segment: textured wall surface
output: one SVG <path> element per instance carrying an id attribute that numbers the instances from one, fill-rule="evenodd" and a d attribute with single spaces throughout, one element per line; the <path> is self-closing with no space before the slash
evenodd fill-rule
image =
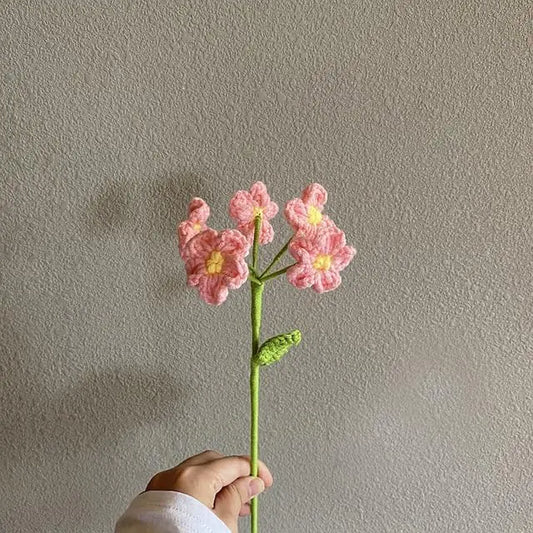
<path id="1" fill-rule="evenodd" d="M 173 232 L 193 195 L 203 196 L 213 207 L 212 226 L 228 226 L 227 204 L 234 191 L 262 179 L 281 206 L 311 182 L 320 181 L 330 192 L 328 211 L 358 251 L 338 290 L 322 295 L 293 288 L 281 277 L 265 290 L 264 336 L 299 326 L 303 343 L 280 363 L 261 373 L 261 456 L 274 472 L 275 486 L 261 497 L 261 531 L 276 533 L 331 532 L 533 532 L 533 426 L 532 237 L 533 208 L 530 2 L 291 1 L 2 1 L 1 6 L 1 169 L 2 289 L 0 413 L 0 530 L 8 532 L 112 532 L 114 521 L 154 473 L 209 447 L 228 454 L 248 452 L 249 287 L 233 292 L 222 307 L 208 307 L 186 283 Z M 281 215 L 274 222 L 276 241 L 262 250 L 267 262 L 291 234 Z"/>

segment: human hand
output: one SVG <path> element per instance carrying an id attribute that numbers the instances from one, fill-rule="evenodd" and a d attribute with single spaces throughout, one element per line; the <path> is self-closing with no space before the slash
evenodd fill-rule
<path id="1" fill-rule="evenodd" d="M 208 450 L 189 458 L 173 468 L 157 473 L 148 484 L 146 491 L 153 490 L 169 490 L 187 494 L 195 498 L 211 509 L 228 527 L 234 533 L 238 532 L 238 516 L 247 516 L 250 512 L 249 500 L 273 484 L 273 478 L 269 470 L 263 462 L 258 459 L 258 477 L 250 476 L 250 457 L 245 455 L 226 456 L 216 451 Z"/>

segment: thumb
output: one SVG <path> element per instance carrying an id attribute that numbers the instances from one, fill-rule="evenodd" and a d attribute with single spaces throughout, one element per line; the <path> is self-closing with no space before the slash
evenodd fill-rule
<path id="1" fill-rule="evenodd" d="M 239 478 L 225 487 L 216 495 L 213 512 L 231 529 L 232 533 L 237 533 L 237 522 L 241 509 L 249 500 L 264 491 L 265 486 L 263 480 L 258 477 L 249 476 Z"/>

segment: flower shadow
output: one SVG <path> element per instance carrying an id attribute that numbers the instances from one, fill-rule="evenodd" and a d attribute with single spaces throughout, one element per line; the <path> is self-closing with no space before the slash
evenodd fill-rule
<path id="1" fill-rule="evenodd" d="M 133 181 L 114 181 L 107 184 L 102 189 L 95 192 L 79 222 L 79 230 L 84 237 L 98 241 L 114 238 L 129 238 L 137 241 L 142 261 L 142 265 L 146 272 L 145 281 L 150 295 L 157 300 L 171 302 L 184 290 L 183 275 L 180 263 L 176 237 L 177 222 L 186 218 L 189 201 L 193 196 L 199 196 L 212 203 L 215 199 L 215 193 L 208 177 L 194 173 L 177 171 L 167 173 L 150 181 L 137 182 Z"/>

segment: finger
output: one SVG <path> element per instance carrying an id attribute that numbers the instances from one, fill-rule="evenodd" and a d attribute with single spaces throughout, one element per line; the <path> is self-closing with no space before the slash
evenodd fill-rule
<path id="1" fill-rule="evenodd" d="M 264 462 L 258 459 L 258 476 L 262 478 L 267 488 L 272 486 L 273 482 L 273 477 L 270 471 Z M 249 463 L 250 461 L 250 455 L 242 455 Z"/>
<path id="2" fill-rule="evenodd" d="M 192 456 L 181 463 L 177 466 L 186 465 L 197 465 L 204 464 L 211 461 L 224 457 L 223 453 L 213 450 L 206 450 L 196 455 Z"/>
<path id="3" fill-rule="evenodd" d="M 237 479 L 237 478 L 250 475 L 250 457 L 246 455 L 234 455 L 217 459 L 205 465 L 211 469 L 216 476 L 220 483 L 220 490 Z M 270 487 L 273 483 L 273 477 L 266 465 L 262 461 L 258 460 L 258 472 L 257 476 L 262 479 L 266 487 Z"/>
<path id="4" fill-rule="evenodd" d="M 187 465 L 198 465 L 207 463 L 225 456 L 221 453 L 214 450 L 206 450 L 189 458 L 178 465 L 178 466 Z M 258 476 L 262 478 L 267 488 L 273 485 L 273 477 L 270 471 L 263 461 L 258 459 Z M 241 455 L 233 457 L 243 457 L 250 463 L 250 455 Z"/>
<path id="5" fill-rule="evenodd" d="M 239 516 L 243 517 L 244 516 L 248 516 L 251 512 L 251 508 L 249 503 L 245 503 L 247 504 L 243 504 L 239 513 Z"/>
<path id="6" fill-rule="evenodd" d="M 250 475 L 250 468 L 249 459 L 245 456 L 228 456 L 215 459 L 207 463 L 196 465 L 183 465 L 179 469 L 179 480 L 174 489 L 188 494 L 196 498 L 210 508 L 213 508 L 216 495 L 225 487 L 233 483 L 236 479 Z M 265 486 L 272 484 L 272 477 L 266 466 L 261 462 L 257 462 L 261 473 L 258 477 L 262 479 Z"/>
<path id="7" fill-rule="evenodd" d="M 225 487 L 229 485 L 239 478 L 249 476 L 250 470 L 248 461 L 243 456 L 228 456 L 216 459 L 206 464 L 188 467 L 193 470 L 190 477 L 194 483 L 194 488 L 195 494 L 190 494 L 212 509 L 213 507 L 216 495 Z"/>
<path id="8" fill-rule="evenodd" d="M 148 484 L 146 490 L 175 490 L 179 488 L 183 488 L 180 483 L 176 486 L 176 472 L 183 470 L 186 467 L 201 465 L 224 456 L 220 452 L 212 450 L 206 450 L 187 459 L 178 465 L 158 473 L 154 476 L 152 478 Z M 191 483 L 187 483 L 187 491 L 188 487 Z"/>
<path id="9" fill-rule="evenodd" d="M 248 476 L 239 478 L 230 484 L 226 486 L 216 495 L 213 512 L 233 531 L 237 531 L 237 523 L 239 515 L 244 505 L 253 497 L 261 493 L 265 487 L 264 483 L 261 478 Z"/>

